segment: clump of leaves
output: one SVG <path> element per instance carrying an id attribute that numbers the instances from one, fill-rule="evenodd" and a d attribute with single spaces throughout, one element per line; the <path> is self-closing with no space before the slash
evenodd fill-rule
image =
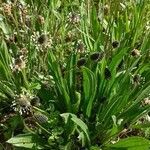
<path id="1" fill-rule="evenodd" d="M 108 1 L 76 1 L 72 3 L 58 0 L 54 1 L 23 1 L 15 1 L 1 5 L 0 14 L 0 71 L 0 133 L 2 146 L 7 147 L 10 142 L 9 149 L 15 147 L 31 149 L 133 149 L 149 149 L 149 141 L 145 138 L 149 138 L 147 123 L 149 126 L 149 121 L 145 122 L 140 121 L 145 116 L 149 116 L 149 100 L 150 80 L 149 75 L 150 71 L 149 58 L 149 34 L 148 30 L 149 26 L 149 4 L 145 1 L 119 1 L 115 0 L 113 3 Z"/>

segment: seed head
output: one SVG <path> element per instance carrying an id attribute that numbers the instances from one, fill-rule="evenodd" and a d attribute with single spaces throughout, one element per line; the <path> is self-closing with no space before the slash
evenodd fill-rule
<path id="1" fill-rule="evenodd" d="M 114 48 L 117 48 L 119 46 L 119 42 L 118 41 L 114 41 L 112 44 L 113 49 Z"/>
<path id="2" fill-rule="evenodd" d="M 79 23 L 80 21 L 80 15 L 76 13 L 72 12 L 70 12 L 69 15 L 68 19 L 70 23 L 75 24 Z"/>
<path id="3" fill-rule="evenodd" d="M 28 54 L 28 50 L 26 48 L 22 48 L 21 50 L 20 48 L 19 55 L 24 55 L 24 56 Z"/>
<path id="4" fill-rule="evenodd" d="M 85 45 L 84 44 L 80 39 L 77 43 L 77 48 L 76 46 L 77 52 L 82 53 L 85 51 Z"/>
<path id="5" fill-rule="evenodd" d="M 46 34 L 42 34 L 38 39 L 38 43 L 42 45 L 46 44 L 48 41 L 48 36 Z"/>
<path id="6" fill-rule="evenodd" d="M 22 107 L 30 107 L 31 106 L 30 103 L 29 99 L 24 95 L 21 95 L 17 100 L 19 105 Z"/>
<path id="7" fill-rule="evenodd" d="M 34 117 L 37 122 L 41 124 L 46 123 L 48 121 L 48 117 L 46 115 L 42 114 L 34 114 Z"/>
<path id="8" fill-rule="evenodd" d="M 77 66 L 80 67 L 86 64 L 86 59 L 84 58 L 82 58 L 77 61 Z"/>
<path id="9" fill-rule="evenodd" d="M 6 15 L 10 16 L 12 13 L 12 8 L 11 4 L 8 4 L 4 3 L 3 6 L 3 11 Z"/>
<path id="10" fill-rule="evenodd" d="M 25 63 L 27 61 L 27 57 L 28 51 L 26 48 L 21 48 L 23 49 L 20 49 L 17 55 L 17 59 L 21 59 L 19 60 L 23 62 L 20 63 L 24 62 Z M 24 65 L 25 65 L 26 64 L 24 64 Z M 21 68 L 20 67 L 20 69 L 21 69 Z"/>
<path id="11" fill-rule="evenodd" d="M 65 42 L 71 42 L 73 40 L 73 36 L 74 36 L 72 31 L 69 31 L 66 36 L 65 38 Z"/>
<path id="12" fill-rule="evenodd" d="M 21 58 L 17 58 L 16 57 L 15 62 L 13 69 L 15 71 L 20 71 L 26 67 L 25 60 L 24 62 Z"/>
<path id="13" fill-rule="evenodd" d="M 19 112 L 21 116 L 22 114 L 23 116 L 31 114 L 31 107 L 30 100 L 26 95 L 22 95 L 22 94 L 18 96 L 17 96 L 13 102 L 12 107 L 14 110 L 15 111 Z"/>
<path id="14" fill-rule="evenodd" d="M 104 55 L 104 53 L 100 52 L 96 52 L 90 55 L 90 59 L 93 61 L 98 61 L 102 59 Z"/>
<path id="15" fill-rule="evenodd" d="M 124 66 L 124 60 L 122 59 L 118 65 L 117 70 L 119 70 L 123 68 Z"/>
<path id="16" fill-rule="evenodd" d="M 105 79 L 109 80 L 111 78 L 111 74 L 110 70 L 106 67 L 104 72 L 105 78 Z"/>
<path id="17" fill-rule="evenodd" d="M 141 76 L 139 74 L 135 74 L 137 75 L 134 75 L 133 80 L 135 84 L 139 85 L 141 80 Z"/>
<path id="18" fill-rule="evenodd" d="M 131 55 L 134 57 L 139 57 L 140 55 L 140 51 L 138 49 L 134 49 L 131 51 Z"/>
<path id="19" fill-rule="evenodd" d="M 150 98 L 148 97 L 146 98 L 142 101 L 142 105 L 145 106 L 146 105 L 150 105 Z"/>

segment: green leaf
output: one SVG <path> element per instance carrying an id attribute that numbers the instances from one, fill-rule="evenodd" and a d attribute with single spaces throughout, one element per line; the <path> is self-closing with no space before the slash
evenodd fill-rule
<path id="1" fill-rule="evenodd" d="M 7 85 L 6 82 L 0 81 L 0 90 L 3 91 L 3 94 L 6 94 L 10 96 L 11 97 L 15 97 L 15 94 L 13 90 L 10 86 L 11 85 Z"/>
<path id="2" fill-rule="evenodd" d="M 91 145 L 90 150 L 102 150 L 100 147 L 96 146 L 92 146 Z"/>
<path id="3" fill-rule="evenodd" d="M 10 29 L 9 28 L 4 22 L 0 20 L 0 27 L 4 34 L 7 35 L 10 33 Z M 2 15 L 1 18 L 2 20 Z"/>
<path id="4" fill-rule="evenodd" d="M 75 116 L 70 119 L 79 126 L 84 132 L 86 136 L 89 143 L 90 143 L 90 139 L 88 131 L 88 128 L 86 124 L 80 119 Z"/>
<path id="5" fill-rule="evenodd" d="M 13 145 L 18 147 L 22 147 L 31 149 L 34 145 L 35 143 L 34 144 L 32 138 L 34 137 L 30 134 L 21 134 L 23 135 L 19 135 L 15 137 L 13 137 L 6 142 L 9 143 Z"/>
<path id="6" fill-rule="evenodd" d="M 38 83 L 31 83 L 29 86 L 30 91 L 31 90 L 35 89 L 40 90 L 41 89 L 41 85 Z"/>
<path id="7" fill-rule="evenodd" d="M 138 137 L 134 136 L 136 137 L 131 137 L 124 139 L 123 139 L 118 142 L 114 144 L 108 145 L 108 147 L 118 149 L 133 150 L 149 150 L 150 146 L 150 141 L 146 139 L 141 137 Z"/>
<path id="8" fill-rule="evenodd" d="M 90 117 L 92 109 L 93 103 L 95 96 L 97 88 L 97 83 L 96 76 L 92 71 L 85 67 L 84 66 L 82 70 L 83 72 L 83 83 L 84 95 L 85 99 L 84 104 L 84 110 L 86 111 L 86 115 L 89 117 Z"/>
<path id="9" fill-rule="evenodd" d="M 75 91 L 75 97 L 76 103 L 72 105 L 73 112 L 76 113 L 78 112 L 81 100 L 81 94 L 79 92 Z"/>
<path id="10" fill-rule="evenodd" d="M 57 91 L 60 97 L 59 101 L 59 105 L 64 106 L 62 107 L 64 111 L 65 110 L 66 110 L 70 112 L 71 111 L 70 108 L 71 110 L 70 99 L 69 94 L 67 89 L 68 89 L 67 85 L 64 83 L 66 83 L 63 78 L 62 75 L 60 66 L 57 61 L 53 53 L 51 52 L 49 52 L 48 59 L 49 60 L 48 63 L 49 68 L 54 79 L 55 83 L 57 87 Z"/>
<path id="11" fill-rule="evenodd" d="M 90 140 L 88 128 L 87 126 L 81 119 L 77 118 L 77 116 L 73 114 L 69 113 L 64 113 L 60 115 L 63 117 L 64 117 L 65 121 L 66 124 L 68 119 L 71 115 L 71 120 L 77 125 L 79 126 L 86 136 L 88 144 L 90 144 Z"/>

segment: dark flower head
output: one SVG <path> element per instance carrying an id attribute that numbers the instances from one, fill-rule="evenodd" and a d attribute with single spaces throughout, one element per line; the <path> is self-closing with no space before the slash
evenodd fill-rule
<path id="1" fill-rule="evenodd" d="M 105 68 L 104 75 L 105 75 L 105 79 L 109 80 L 111 77 L 111 73 L 109 69 L 107 68 Z"/>
<path id="2" fill-rule="evenodd" d="M 31 101 L 31 105 L 34 106 L 38 107 L 39 105 L 40 107 L 40 101 L 39 97 L 34 97 Z"/>
<path id="3" fill-rule="evenodd" d="M 140 51 L 138 49 L 134 49 L 131 51 L 131 55 L 134 57 L 136 57 L 140 56 Z"/>
<path id="4" fill-rule="evenodd" d="M 71 24 L 76 24 L 80 22 L 80 14 L 78 14 L 74 12 L 70 12 L 68 18 L 68 19 Z"/>
<path id="5" fill-rule="evenodd" d="M 117 48 L 119 46 L 119 42 L 118 41 L 114 41 L 112 44 L 113 49 L 114 48 Z"/>
<path id="6" fill-rule="evenodd" d="M 15 65 L 20 65 L 22 63 L 22 59 L 18 57 L 15 59 Z"/>
<path id="7" fill-rule="evenodd" d="M 42 34 L 38 39 L 38 43 L 41 44 L 46 44 L 48 41 L 48 36 L 46 34 Z"/>
<path id="8" fill-rule="evenodd" d="M 80 39 L 77 43 L 76 48 L 78 52 L 83 53 L 85 50 L 85 45 L 84 44 Z"/>
<path id="9" fill-rule="evenodd" d="M 37 122 L 41 124 L 46 123 L 48 121 L 48 117 L 46 115 L 42 114 L 34 114 L 34 117 Z"/>
<path id="10" fill-rule="evenodd" d="M 26 67 L 26 63 L 25 60 L 23 60 L 20 56 L 14 59 L 13 60 L 13 65 L 12 63 L 11 68 L 13 72 L 20 71 Z"/>
<path id="11" fill-rule="evenodd" d="M 141 80 L 141 75 L 139 74 L 137 74 L 133 76 L 133 83 L 136 85 L 140 85 L 140 83 L 142 79 Z"/>
<path id="12" fill-rule="evenodd" d="M 80 67 L 86 64 L 86 58 L 82 58 L 78 60 L 77 65 L 79 67 Z"/>
<path id="13" fill-rule="evenodd" d="M 136 74 L 136 76 L 135 74 L 133 78 L 134 82 L 139 82 L 141 78 L 142 77 L 138 74 Z"/>
<path id="14" fill-rule="evenodd" d="M 65 42 L 71 42 L 73 40 L 73 36 L 74 36 L 72 32 L 70 31 L 69 31 L 66 36 L 65 38 Z"/>
<path id="15" fill-rule="evenodd" d="M 15 112 L 19 112 L 19 114 L 23 116 L 27 116 L 31 114 L 32 113 L 30 101 L 29 97 L 28 97 L 25 95 L 21 95 L 23 94 L 20 95 L 17 97 L 15 99 L 12 103 L 12 105 L 11 105 L 13 109 Z"/>
<path id="16" fill-rule="evenodd" d="M 117 68 L 117 70 L 123 69 L 124 65 L 124 60 L 122 59 L 118 65 Z"/>
<path id="17" fill-rule="evenodd" d="M 102 59 L 104 55 L 104 53 L 102 52 L 96 52 L 90 55 L 90 59 L 93 61 L 98 61 Z"/>

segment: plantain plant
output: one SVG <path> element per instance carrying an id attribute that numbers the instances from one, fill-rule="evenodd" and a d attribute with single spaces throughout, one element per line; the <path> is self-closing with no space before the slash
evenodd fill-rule
<path id="1" fill-rule="evenodd" d="M 110 1 L 106 0 L 97 1 L 85 0 L 81 1 L 59 0 L 51 1 L 47 0 L 41 1 L 35 1 L 21 0 L 12 2 L 2 1 L 2 6 L 0 10 L 0 35 L 1 39 L 0 50 L 0 105 L 0 149 L 67 149 L 87 149 L 94 150 L 131 149 L 148 150 L 150 147 L 149 121 L 150 101 L 149 94 L 150 88 L 150 66 L 149 61 L 150 56 L 149 51 L 150 45 L 149 20 L 150 4 L 150 0 L 132 0 L 123 1 L 114 0 Z"/>

